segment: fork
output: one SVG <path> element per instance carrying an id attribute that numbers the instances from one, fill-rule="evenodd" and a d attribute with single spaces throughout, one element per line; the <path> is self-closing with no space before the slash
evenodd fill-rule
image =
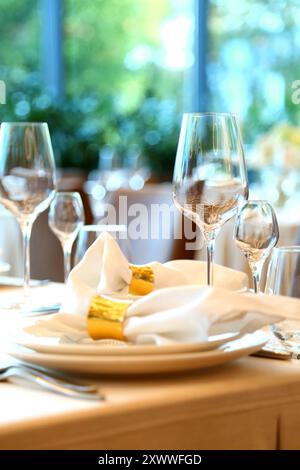
<path id="1" fill-rule="evenodd" d="M 79 391 L 90 392 L 94 392 L 98 390 L 97 385 L 87 384 L 83 383 L 73 378 L 58 372 L 54 371 L 45 370 L 44 368 L 35 367 L 32 365 L 27 364 L 18 362 L 19 363 L 15 363 L 11 363 L 4 367 L 0 367 L 0 374 L 10 368 L 21 368 L 29 372 L 33 372 L 37 375 L 47 379 L 52 382 L 57 382 L 61 383 L 62 382 L 64 386 L 70 387 Z"/>
<path id="2" fill-rule="evenodd" d="M 70 397 L 97 400 L 103 400 L 105 399 L 103 395 L 99 394 L 97 387 L 94 385 L 87 385 L 72 381 L 68 378 L 57 375 L 47 373 L 37 369 L 21 364 L 14 364 L 0 368 L 0 381 L 5 381 L 15 377 L 21 378 L 48 390 Z"/>

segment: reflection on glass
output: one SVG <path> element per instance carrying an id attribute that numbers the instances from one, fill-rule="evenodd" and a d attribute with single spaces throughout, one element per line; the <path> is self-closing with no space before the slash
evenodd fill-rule
<path id="1" fill-rule="evenodd" d="M 224 223 L 234 216 L 238 208 L 240 202 L 248 197 L 248 185 L 241 137 L 237 122 L 233 115 L 224 113 L 213 113 L 195 114 L 184 114 L 182 123 L 176 158 L 173 181 L 173 196 L 176 207 L 185 215 L 192 220 L 200 227 L 207 246 L 207 279 L 210 286 L 213 282 L 213 256 L 216 237 Z"/>
<path id="2" fill-rule="evenodd" d="M 271 205 L 265 201 L 253 201 L 249 200 L 241 209 L 238 214 L 236 221 L 234 233 L 234 238 L 237 245 L 244 254 L 249 264 L 253 277 L 254 291 L 259 293 L 261 272 L 264 262 L 269 255 L 272 249 L 277 243 L 279 236 L 279 229 L 275 213 Z"/>
<path id="3" fill-rule="evenodd" d="M 49 214 L 49 225 L 51 229 L 60 241 L 63 249 L 64 257 L 64 277 L 66 282 L 71 269 L 71 253 L 73 244 L 84 222 L 84 210 L 80 194 L 76 192 L 59 192 L 51 204 Z"/>
<path id="4" fill-rule="evenodd" d="M 293 297 L 300 298 L 300 246 L 288 246 L 274 249 L 269 266 L 267 275 L 265 293 L 268 294 L 273 294 Z M 299 321 L 300 319 L 300 311 L 299 313 Z"/>
<path id="5" fill-rule="evenodd" d="M 30 273 L 30 261 L 29 252 L 30 238 L 32 226 L 38 215 L 48 207 L 55 194 L 56 186 L 55 164 L 47 123 L 2 123 L 0 131 L 0 203 L 14 215 L 18 221 L 22 231 L 24 242 L 24 302 L 12 307 L 21 309 L 28 300 Z"/>
<path id="6" fill-rule="evenodd" d="M 268 268 L 265 291 L 266 294 L 271 294 L 300 298 L 300 246 L 288 246 L 284 247 L 275 248 Z M 271 326 L 271 330 L 284 346 L 297 356 L 300 349 L 300 309 L 299 312 L 299 320 L 286 320 Z"/>

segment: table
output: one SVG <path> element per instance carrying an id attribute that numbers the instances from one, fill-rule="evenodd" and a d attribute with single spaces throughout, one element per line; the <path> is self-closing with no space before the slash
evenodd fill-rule
<path id="1" fill-rule="evenodd" d="M 0 449 L 201 449 L 300 449 L 299 429 L 300 423 L 300 383 L 299 364 L 269 359 L 247 357 L 222 367 L 185 375 L 158 378 L 120 379 L 100 378 L 99 387 L 108 399 L 103 403 L 98 403 L 66 398 L 43 391 L 33 390 L 8 383 L 0 383 Z"/>
<path id="2" fill-rule="evenodd" d="M 227 365 L 186 374 L 141 377 L 133 378 L 104 377 L 98 378 L 99 388 L 106 397 L 106 402 L 93 402 L 68 398 L 43 391 L 10 383 L 0 383 L 0 449 L 197 449 L 300 449 L 300 361 L 283 361 L 253 357 L 246 357 Z M 56 291 L 61 295 L 62 285 L 51 285 L 40 288 L 34 288 L 35 296 L 45 299 L 47 293 L 53 300 Z M 0 345 L 4 343 L 6 335 L 6 324 L 15 321 L 9 314 L 0 311 Z M 9 294 L 9 290 L 2 287 L 0 297 Z"/>

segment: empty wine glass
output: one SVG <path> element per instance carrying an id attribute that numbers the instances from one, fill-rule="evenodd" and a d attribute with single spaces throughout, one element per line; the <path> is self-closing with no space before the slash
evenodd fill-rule
<path id="1" fill-rule="evenodd" d="M 300 246 L 286 246 L 284 247 L 275 248 L 273 251 L 271 260 L 269 264 L 266 281 L 265 294 L 273 294 L 293 297 L 300 298 Z M 299 321 L 300 319 L 300 310 L 299 312 Z"/>
<path id="2" fill-rule="evenodd" d="M 207 248 L 207 279 L 208 285 L 213 285 L 213 257 L 216 237 L 224 223 L 234 216 L 240 203 L 248 197 L 248 183 L 241 136 L 235 116 L 227 113 L 186 113 L 183 117 L 176 158 L 173 181 L 173 197 L 176 207 L 185 215 L 196 223 L 200 228 L 205 240 Z"/>
<path id="3" fill-rule="evenodd" d="M 48 219 L 50 228 L 60 241 L 63 249 L 64 259 L 64 280 L 67 281 L 71 268 L 71 253 L 73 244 L 80 230 L 84 223 L 84 211 L 81 197 L 79 193 L 75 192 L 58 192 L 50 206 L 49 217 Z"/>
<path id="4" fill-rule="evenodd" d="M 16 217 L 22 231 L 24 244 L 24 297 L 23 301 L 2 307 L 23 309 L 29 301 L 30 261 L 30 238 L 32 226 L 38 215 L 48 207 L 55 194 L 56 188 L 56 177 L 54 157 L 47 123 L 35 123 L 26 122 L 22 123 L 2 123 L 0 131 L 0 203 Z"/>
<path id="5" fill-rule="evenodd" d="M 279 229 L 275 213 L 272 207 L 267 201 L 259 200 L 249 200 L 244 205 L 239 212 L 237 216 L 234 232 L 234 240 L 245 256 L 249 264 L 252 273 L 254 289 L 254 293 L 258 293 L 260 289 L 260 281 L 263 264 L 273 248 L 277 243 L 279 236 Z"/>
<path id="6" fill-rule="evenodd" d="M 265 293 L 269 295 L 273 294 L 287 296 L 296 298 L 300 298 L 300 246 L 286 246 L 273 249 L 272 257 L 268 267 L 265 290 Z M 299 320 L 287 320 L 270 326 L 271 330 L 275 336 L 284 346 L 284 348 L 295 354 L 297 359 L 300 347 L 300 309 L 299 311 Z"/>

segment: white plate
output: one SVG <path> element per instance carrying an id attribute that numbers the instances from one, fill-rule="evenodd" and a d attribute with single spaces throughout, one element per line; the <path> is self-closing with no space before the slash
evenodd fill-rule
<path id="1" fill-rule="evenodd" d="M 43 367 L 55 369 L 62 371 L 80 374 L 116 374 L 120 375 L 129 374 L 139 374 L 160 373 L 188 371 L 220 365 L 250 354 L 255 352 L 262 348 L 267 342 L 269 338 L 263 331 L 258 331 L 244 336 L 241 338 L 230 342 L 213 351 L 163 355 L 156 355 L 92 356 L 46 354 L 35 352 L 20 347 L 9 352 L 14 358 Z"/>
<path id="2" fill-rule="evenodd" d="M 241 335 L 238 333 L 228 333 L 209 337 L 207 341 L 196 343 L 181 343 L 161 345 L 136 345 L 110 340 L 105 340 L 101 343 L 95 344 L 76 344 L 60 342 L 60 338 L 54 337 L 39 337 L 32 335 L 26 335 L 27 339 L 17 339 L 16 344 L 41 353 L 75 355 L 98 355 L 102 356 L 127 355 L 150 355 L 169 354 L 206 351 L 212 350 L 230 341 L 237 339 Z"/>

